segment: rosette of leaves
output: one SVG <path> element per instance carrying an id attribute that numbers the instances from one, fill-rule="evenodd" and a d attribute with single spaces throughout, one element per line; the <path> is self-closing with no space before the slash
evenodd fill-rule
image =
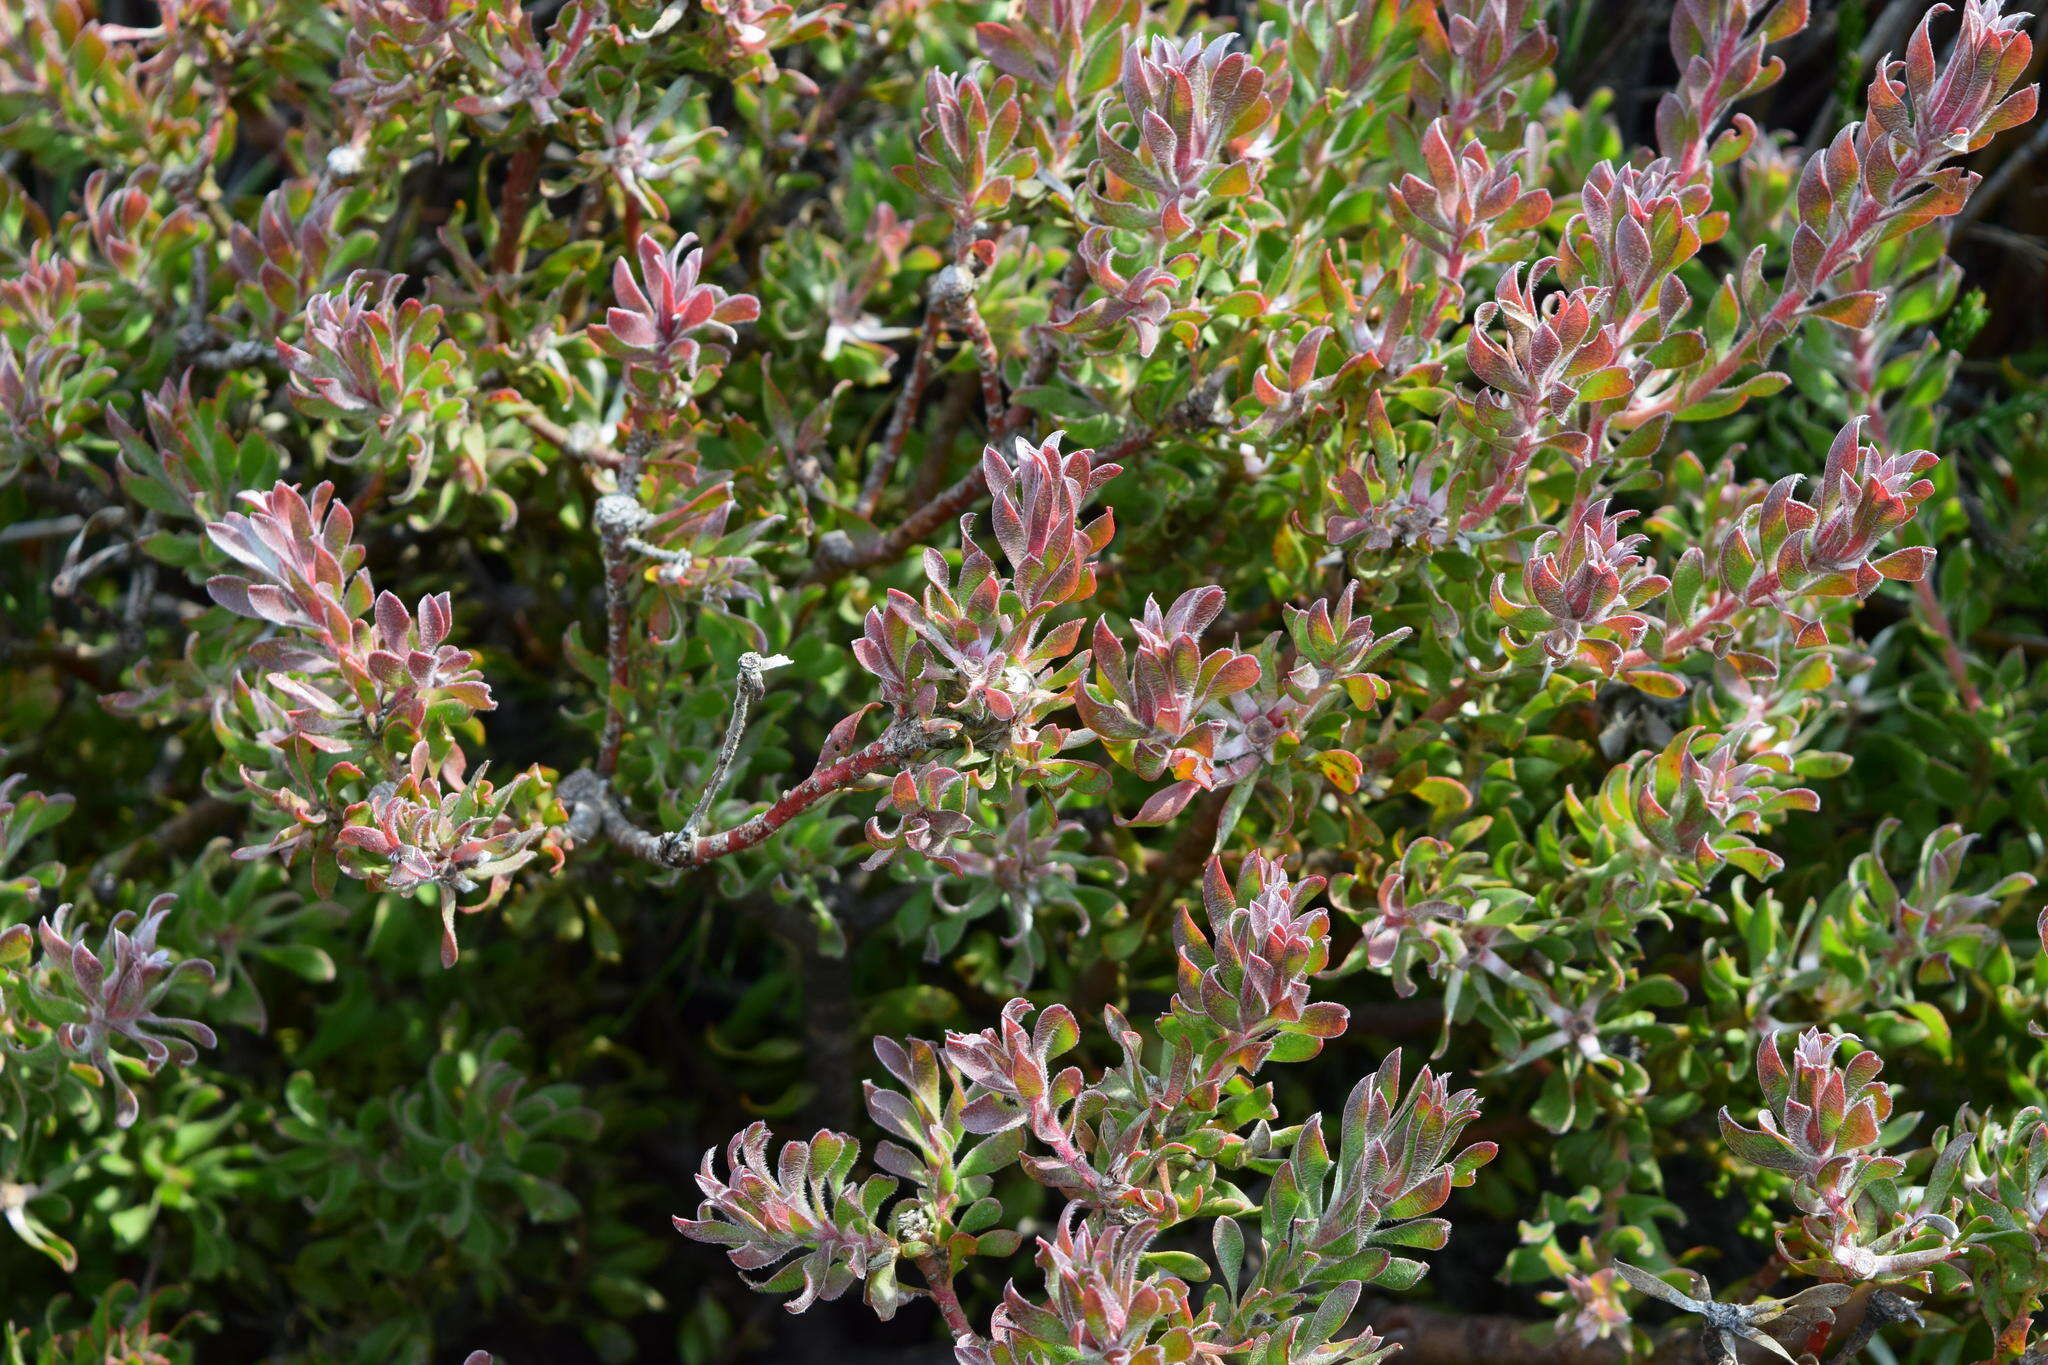
<path id="1" fill-rule="evenodd" d="M 21 1022 L 10 1020 L 8 1052 L 34 1052 L 53 1047 L 65 1066 L 95 1087 L 105 1086 L 113 1094 L 115 1123 L 124 1128 L 135 1124 L 140 1104 L 116 1060 L 130 1060 L 133 1047 L 146 1074 L 154 1076 L 167 1065 L 188 1065 L 198 1057 L 197 1048 L 215 1046 L 213 1030 L 197 1020 L 161 1013 L 159 1008 L 181 979 L 190 975 L 211 982 L 214 967 L 202 959 L 178 959 L 157 944 L 157 934 L 177 898 L 162 894 L 151 901 L 145 912 L 121 911 L 112 918 L 96 951 L 87 942 L 87 931 L 73 923 L 68 904 L 38 922 L 33 938 L 41 954 L 29 965 L 25 925 L 6 929 L 5 957 L 12 960 L 8 995 L 10 1017 L 20 1008 Z"/>
<path id="2" fill-rule="evenodd" d="M 1757 1076 L 1767 1102 L 1755 1129 L 1736 1122 L 1724 1107 L 1719 1120 L 1724 1141 L 1743 1160 L 1790 1176 L 1792 1197 L 1804 1216 L 1794 1225 L 1779 1229 L 1779 1249 L 1794 1270 L 1832 1280 L 1906 1285 L 1952 1294 L 1964 1281 L 1955 1194 L 1968 1139 L 1959 1137 L 1940 1153 L 1925 1185 L 1909 1196 L 1900 1181 L 1906 1162 L 1879 1149 L 1883 1123 L 1892 1115 L 1892 1101 L 1886 1086 L 1876 1078 L 1884 1063 L 1874 1051 L 1860 1051 L 1839 1067 L 1833 1057 L 1846 1039 L 1810 1028 L 1799 1037 L 1788 1063 L 1775 1037 L 1764 1039 L 1758 1049 Z"/>
<path id="3" fill-rule="evenodd" d="M 446 451 L 464 436 L 468 403 L 463 384 L 463 354 L 455 341 L 443 335 L 443 310 L 414 298 L 396 299 L 407 280 L 397 275 L 379 282 L 357 270 L 335 292 L 316 295 L 307 303 L 305 328 L 298 345 L 278 341 L 278 354 L 288 373 L 293 400 L 307 415 L 328 423 L 360 443 L 349 457 L 404 470 L 405 478 L 399 498 L 409 498 L 421 490 Z"/>
<path id="4" fill-rule="evenodd" d="M 861 1151 L 858 1143 L 844 1135 L 821 1131 L 810 1140 L 786 1142 L 771 1166 L 768 1159 L 769 1130 L 757 1122 L 732 1139 L 728 1152 L 729 1178 L 716 1175 L 716 1153 L 707 1153 L 697 1181 L 706 1200 L 695 1219 L 676 1217 L 673 1224 L 687 1237 L 725 1247 L 735 1266 L 742 1270 L 781 1269 L 752 1284 L 764 1292 L 797 1294 L 784 1307 L 799 1313 L 816 1301 L 836 1299 L 856 1282 L 864 1282 L 867 1302 L 884 1321 L 892 1316 L 904 1296 L 894 1278 L 900 1243 L 877 1222 L 896 1183 L 879 1174 L 857 1184 L 848 1179 Z"/>

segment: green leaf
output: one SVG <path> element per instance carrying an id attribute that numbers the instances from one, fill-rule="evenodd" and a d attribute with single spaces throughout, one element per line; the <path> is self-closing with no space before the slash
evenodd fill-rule
<path id="1" fill-rule="evenodd" d="M 1147 1252 L 1143 1259 L 1146 1264 L 1191 1283 L 1205 1282 L 1210 1276 L 1210 1267 L 1200 1258 L 1190 1253 L 1170 1250 Z"/>
<path id="2" fill-rule="evenodd" d="M 1532 1118 L 1546 1130 L 1556 1133 L 1569 1131 L 1576 1110 L 1570 1081 L 1563 1067 L 1551 1071 L 1530 1113 Z"/>
<path id="3" fill-rule="evenodd" d="M 1665 671 L 1649 669 L 1637 669 L 1624 672 L 1621 676 L 1622 680 L 1648 695 L 1665 699 L 1677 699 L 1686 693 L 1686 683 L 1681 677 Z"/>
<path id="4" fill-rule="evenodd" d="M 1633 391 L 1634 383 L 1627 369 L 1620 366 L 1612 366 L 1589 375 L 1580 383 L 1577 395 L 1580 402 L 1601 402 L 1623 397 Z"/>
<path id="5" fill-rule="evenodd" d="M 1868 326 L 1883 314 L 1885 303 L 1884 297 L 1879 291 L 1865 290 L 1841 295 L 1814 305 L 1806 310 L 1806 315 L 1830 322 L 1849 330 L 1859 330 Z"/>
<path id="6" fill-rule="evenodd" d="M 1700 331 L 1686 330 L 1667 336 L 1646 350 L 1644 357 L 1651 365 L 1660 370 L 1674 370 L 1687 368 L 1704 360 L 1707 354 L 1706 345 Z"/>

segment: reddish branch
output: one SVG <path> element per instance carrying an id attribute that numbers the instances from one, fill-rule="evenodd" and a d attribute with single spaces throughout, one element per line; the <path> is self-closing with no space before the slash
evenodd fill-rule
<path id="1" fill-rule="evenodd" d="M 878 739 L 854 753 L 823 766 L 756 816 L 730 829 L 710 835 L 665 834 L 656 838 L 656 861 L 670 867 L 692 868 L 761 843 L 798 815 L 829 796 L 854 785 L 876 772 L 896 767 L 951 740 L 954 728 L 916 719 L 896 720 Z"/>
<path id="2" fill-rule="evenodd" d="M 979 460 L 965 476 L 918 507 L 890 533 L 858 542 L 840 532 L 821 539 L 805 583 L 828 583 L 851 571 L 896 559 L 977 502 L 988 491 Z M 975 345 L 989 421 L 987 442 L 994 445 L 1018 433 L 1031 409 L 1003 400 L 998 355 L 984 325 L 975 337 L 978 310 L 964 326 Z M 956 316 L 973 309 L 971 286 L 960 267 L 950 267 L 934 280 L 930 312 Z M 1049 380 L 1058 363 L 1058 334 L 1043 330 L 1025 367 L 1019 391 L 1034 389 Z M 1054 292 L 1051 313 L 1056 318 L 1067 309 L 1085 281 L 1085 263 L 1076 252 Z M 1155 425 L 1138 429 L 1099 453 L 1099 460 L 1123 459 L 1151 442 L 1162 428 Z M 1186 420 L 1194 416 L 1193 399 L 1175 419 Z M 903 416 L 906 427 L 915 410 L 914 399 L 898 403 L 912 410 Z M 914 367 L 909 382 L 923 387 Z M 870 507 L 864 489 L 863 508 Z"/>
<path id="3" fill-rule="evenodd" d="M 1723 358 L 1693 381 L 1661 399 L 1623 412 L 1613 421 L 1616 428 L 1627 432 L 1658 416 L 1682 412 L 1713 394 L 1753 359 L 1760 366 L 1787 333 L 1810 297 L 1810 287 L 1788 283 L 1771 309 L 1746 330 Z M 1861 206 L 1845 230 L 1828 242 L 1810 277 L 1817 282 L 1829 280 L 1846 266 L 1848 257 L 1885 218 L 1890 206 L 1874 198 Z M 1898 183 L 1908 183 L 1920 169 L 1917 160 L 1909 157 L 1898 171 Z"/>
<path id="4" fill-rule="evenodd" d="M 908 378 L 899 393 L 884 435 L 881 451 L 865 480 L 858 508 L 863 516 L 872 518 L 900 458 L 920 401 L 930 381 L 937 344 L 948 323 L 965 334 L 974 353 L 991 437 L 1008 429 L 1000 354 L 974 299 L 972 275 L 965 266 L 953 266 L 933 277 L 929 300 Z"/>
<path id="5" fill-rule="evenodd" d="M 860 543 L 842 535 L 827 536 L 821 543 L 806 582 L 819 583 L 831 582 L 847 572 L 900 558 L 954 518 L 960 516 L 987 494 L 987 483 L 979 461 L 971 471 L 910 514 L 890 532 Z M 1153 443 L 1163 426 L 1147 425 L 1134 430 L 1096 453 L 1096 463 L 1119 463 Z"/>
<path id="6" fill-rule="evenodd" d="M 508 168 L 498 220 L 498 235 L 493 258 L 494 269 L 501 275 L 510 275 L 516 271 L 520 263 L 526 235 L 526 223 L 534 191 L 538 181 L 544 138 L 535 133 L 514 155 Z"/>
<path id="7" fill-rule="evenodd" d="M 930 1294 L 956 1341 L 964 1339 L 978 1342 L 979 1338 L 969 1321 L 954 1289 L 943 1253 L 927 1253 L 916 1258 L 915 1263 L 926 1281 Z"/>
<path id="8" fill-rule="evenodd" d="M 1944 664 L 1956 684 L 1965 709 L 1973 712 L 1982 709 L 1983 697 L 1969 675 L 1968 661 L 1959 644 L 1952 622 L 1941 603 L 1929 574 L 1914 582 L 1915 598 L 1926 621 L 1941 645 Z M 1888 421 L 1876 391 L 1885 355 L 1876 328 L 1868 325 L 1854 333 L 1849 346 L 1853 362 L 1851 385 L 1861 396 L 1861 407 L 1876 441 L 1889 445 L 1891 437 Z M 1859 290 L 1877 287 L 1873 259 L 1867 258 L 1857 265 L 1854 282 Z"/>
<path id="9" fill-rule="evenodd" d="M 706 835 L 693 834 L 688 827 L 668 832 L 651 832 L 635 826 L 607 789 L 594 796 L 600 804 L 603 828 L 613 843 L 630 854 L 666 868 L 691 869 L 761 843 L 799 815 L 830 796 L 855 786 L 874 774 L 902 766 L 905 762 L 952 743 L 958 728 L 945 723 L 905 717 L 892 723 L 879 738 L 857 751 L 823 765 L 758 814 L 732 828 Z"/>
<path id="10" fill-rule="evenodd" d="M 1726 622 L 1744 603 L 1742 598 L 1732 594 L 1722 595 L 1711 608 L 1689 625 L 1665 637 L 1655 658 L 1645 649 L 1638 647 L 1627 652 L 1613 667 L 1616 673 L 1647 666 L 1653 662 L 1675 663 L 1681 659 L 1716 627 Z"/>
<path id="11" fill-rule="evenodd" d="M 937 343 L 943 320 L 940 310 L 935 306 L 927 310 L 908 376 L 899 394 L 884 434 L 880 455 L 869 471 L 862 491 L 859 508 L 863 516 L 872 517 L 903 450 L 919 400 L 928 384 Z"/>
<path id="12" fill-rule="evenodd" d="M 1000 353 L 974 298 L 970 293 L 956 308 L 955 319 L 967 336 L 976 356 L 981 382 L 988 425 L 992 430 L 1006 424 L 1007 416 L 1002 382 Z"/>
<path id="13" fill-rule="evenodd" d="M 1983 696 L 1969 676 L 1967 660 L 1960 647 L 1950 619 L 1941 604 L 1928 577 L 1924 577 L 1914 583 L 1916 597 L 1930 627 L 1939 639 L 1944 663 L 1956 684 L 1966 711 L 1982 710 Z"/>
<path id="14" fill-rule="evenodd" d="M 623 466 L 624 458 L 620 453 L 580 438 L 573 430 L 553 421 L 537 410 L 521 408 L 514 414 L 530 431 L 569 458 L 600 468 L 616 470 Z"/>

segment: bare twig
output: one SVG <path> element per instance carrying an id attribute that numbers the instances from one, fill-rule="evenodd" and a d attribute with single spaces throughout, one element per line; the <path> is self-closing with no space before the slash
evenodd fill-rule
<path id="1" fill-rule="evenodd" d="M 859 504 L 861 515 L 872 518 L 901 456 L 920 401 L 929 384 L 938 342 L 946 325 L 951 324 L 965 334 L 976 358 L 988 429 L 993 435 L 1008 425 L 1000 353 L 975 300 L 973 275 L 965 266 L 953 265 L 940 270 L 932 279 L 926 311 L 910 372 L 894 406 L 883 438 L 882 449 L 864 482 Z"/>
<path id="2" fill-rule="evenodd" d="M 694 868 L 761 843 L 799 815 L 830 796 L 856 786 L 870 776 L 953 743 L 960 730 L 955 723 L 904 717 L 893 722 L 877 739 L 860 750 L 822 765 L 766 808 L 740 824 L 714 834 L 700 836 L 688 826 L 660 834 L 641 828 L 623 811 L 603 774 L 573 774 L 559 789 L 564 803 L 571 806 L 571 831 L 589 830 L 593 822 L 583 811 L 595 805 L 603 831 L 615 846 L 645 861 L 673 870 Z"/>
<path id="3" fill-rule="evenodd" d="M 183 358 L 192 369 L 210 373 L 223 373 L 279 363 L 274 344 L 268 341 L 248 339 L 236 341 L 227 340 L 208 330 L 187 334 L 187 342 L 196 343 Z"/>
<path id="4" fill-rule="evenodd" d="M 739 658 L 740 677 L 736 688 L 728 726 L 712 770 L 696 805 L 678 833 L 685 839 L 694 838 L 728 777 L 743 737 L 750 709 L 765 693 L 764 673 L 770 669 L 787 665 L 792 660 L 780 654 L 765 657 L 753 651 L 745 651 Z"/>
<path id="5" fill-rule="evenodd" d="M 637 492 L 641 468 L 651 441 L 644 433 L 635 432 L 622 455 L 618 484 L 621 491 L 598 498 L 594 518 L 604 562 L 607 618 L 607 690 L 605 718 L 596 771 L 608 782 L 616 770 L 624 723 L 622 699 L 630 683 L 630 601 L 628 589 L 634 566 L 633 553 L 638 534 L 654 517 L 639 501 Z"/>
<path id="6" fill-rule="evenodd" d="M 89 554 L 85 553 L 85 541 L 95 530 L 125 525 L 128 519 L 125 509 L 109 505 L 96 510 L 83 522 L 66 551 L 58 571 L 51 580 L 50 589 L 53 596 L 66 599 L 75 596 L 80 586 L 104 565 L 125 559 L 134 549 L 133 541 L 127 539 L 117 540 Z"/>
<path id="7" fill-rule="evenodd" d="M 872 517 L 906 443 L 918 401 L 927 385 L 943 318 L 935 303 L 927 309 L 908 376 L 898 396 L 883 436 L 882 449 L 868 472 L 861 494 L 859 508 L 863 516 Z"/>
<path id="8" fill-rule="evenodd" d="M 858 542 L 840 532 L 822 537 L 805 583 L 828 583 L 851 571 L 898 558 L 950 520 L 967 511 L 987 493 L 986 475 L 979 462 L 964 476 L 912 512 L 889 533 Z M 1192 425 L 1207 417 L 1211 395 L 1202 390 L 1160 422 L 1140 425 L 1095 453 L 1095 464 L 1119 463 L 1142 451 L 1167 430 Z M 1014 423 L 1006 420 L 990 437 L 991 445 L 1011 434 Z M 1012 407 L 1010 413 L 1026 410 Z"/>
<path id="9" fill-rule="evenodd" d="M 1914 1302 L 1888 1290 L 1880 1290 L 1868 1297 L 1856 1328 L 1836 1351 L 1828 1357 L 1828 1365 L 1846 1365 L 1857 1357 L 1875 1334 L 1884 1327 L 1901 1323 L 1924 1324 Z"/>
<path id="10" fill-rule="evenodd" d="M 85 523 L 85 518 L 76 514 L 22 521 L 0 528 L 0 545 L 48 540 L 71 535 L 79 531 Z"/>
<path id="11" fill-rule="evenodd" d="M 568 457 L 599 468 L 615 470 L 622 468 L 624 457 L 618 452 L 608 449 L 584 432 L 563 426 L 536 410 L 522 406 L 515 410 L 515 415 L 529 430 Z"/>
<path id="12" fill-rule="evenodd" d="M 821 538 L 814 561 L 803 582 L 827 583 L 853 570 L 893 559 L 951 518 L 961 513 L 987 491 L 978 461 L 966 476 L 925 502 L 891 533 L 859 542 L 840 532 Z M 1045 383 L 1056 369 L 1059 357 L 1058 334 L 1050 328 L 1041 328 L 1017 390 L 1024 393 Z M 1074 253 L 1052 295 L 1049 316 L 1057 318 L 1064 314 L 1087 280 L 1084 258 Z M 1018 432 L 1033 410 L 1021 404 L 1006 402 L 1001 419 L 990 422 L 988 442 L 994 445 Z M 934 280 L 934 303 L 938 303 L 938 279 Z"/>

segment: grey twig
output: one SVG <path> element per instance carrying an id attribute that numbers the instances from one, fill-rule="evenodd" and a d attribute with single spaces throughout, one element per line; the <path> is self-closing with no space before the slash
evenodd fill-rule
<path id="1" fill-rule="evenodd" d="M 789 658 L 779 654 L 765 657 L 753 651 L 746 651 L 738 659 L 740 674 L 726 731 L 710 775 L 695 806 L 681 828 L 679 837 L 684 841 L 693 840 L 727 779 L 738 752 L 751 708 L 765 693 L 764 672 L 791 663 Z"/>
<path id="2" fill-rule="evenodd" d="M 594 518 L 604 564 L 607 630 L 608 685 L 605 717 L 596 771 L 607 781 L 615 771 L 623 735 L 624 713 L 619 697 L 630 679 L 628 670 L 630 619 L 628 591 L 632 564 L 629 543 L 654 518 L 630 491 L 602 495 L 596 503 Z"/>
<path id="3" fill-rule="evenodd" d="M 85 517 L 76 514 L 22 521 L 0 528 L 0 546 L 22 542 L 48 540 L 76 533 L 85 524 Z"/>
<path id="4" fill-rule="evenodd" d="M 1863 1315 L 1855 1330 L 1828 1359 L 1828 1365 L 1845 1365 L 1855 1359 L 1876 1333 L 1884 1327 L 1900 1323 L 1923 1324 L 1917 1307 L 1912 1301 L 1888 1290 L 1880 1290 L 1870 1296 L 1865 1305 Z"/>
<path id="5" fill-rule="evenodd" d="M 566 831 L 572 843 L 579 846 L 593 839 L 602 831 L 606 790 L 604 779 L 592 768 L 582 768 L 568 775 L 557 785 L 557 796 L 568 812 Z"/>
<path id="6" fill-rule="evenodd" d="M 638 491 L 642 468 L 654 441 L 643 429 L 628 438 L 618 463 L 617 492 L 599 497 L 594 510 L 594 525 L 599 534 L 604 570 L 606 615 L 607 693 L 604 725 L 596 769 L 607 783 L 616 769 L 623 732 L 624 715 L 621 698 L 631 679 L 629 639 L 631 623 L 629 589 L 632 574 L 631 543 L 654 518 L 652 513 L 639 502 Z"/>
<path id="7" fill-rule="evenodd" d="M 777 800 L 736 826 L 708 835 L 697 834 L 690 823 L 674 831 L 654 832 L 639 827 L 621 808 L 606 776 L 599 770 L 585 769 L 566 778 L 557 792 L 570 811 L 569 831 L 578 838 L 593 837 L 600 826 L 608 839 L 622 851 L 666 869 L 691 869 L 761 843 L 784 825 L 823 800 L 959 741 L 958 723 L 907 716 L 896 719 L 875 740 L 856 751 L 819 764 L 808 778 L 787 790 Z M 708 794 L 722 784 L 740 727 L 734 726 Z M 690 821 L 701 822 L 707 803 L 702 799 Z"/>

